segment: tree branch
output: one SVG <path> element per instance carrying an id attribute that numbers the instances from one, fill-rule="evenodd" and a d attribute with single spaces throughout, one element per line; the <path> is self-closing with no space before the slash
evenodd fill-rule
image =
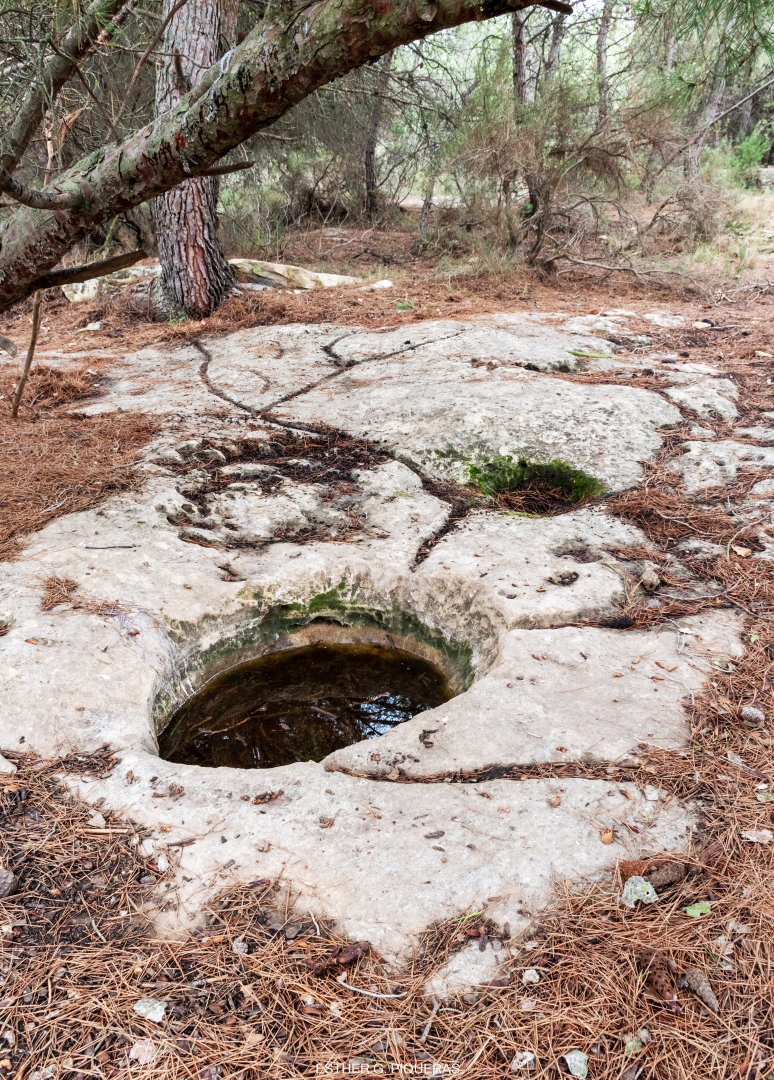
<path id="1" fill-rule="evenodd" d="M 33 190 L 29 189 L 11 175 L 6 168 L 0 165 L 0 191 L 4 192 L 23 205 L 34 209 L 45 210 L 75 209 L 81 201 L 81 197 L 74 193 L 55 193 Z"/>
<path id="2" fill-rule="evenodd" d="M 255 162 L 251 160 L 231 164 L 221 165 L 217 165 L 205 171 L 198 173 L 198 176 L 217 176 L 224 175 L 248 169 L 254 166 Z"/>
<path id="3" fill-rule="evenodd" d="M 92 280 L 131 266 L 147 256 L 145 250 L 140 249 L 136 251 L 78 266 L 50 272 L 33 281 L 34 291 Z"/>
<path id="4" fill-rule="evenodd" d="M 130 0 L 94 0 L 76 21 L 49 62 L 41 78 L 33 83 L 24 98 L 13 123 L 2 141 L 4 151 L 0 155 L 0 164 L 11 173 L 17 166 L 42 120 L 45 109 L 49 107 L 81 61 L 90 53 L 96 41 L 104 37 L 104 33 L 111 21 Z"/>
<path id="5" fill-rule="evenodd" d="M 100 102 L 91 89 L 78 63 L 73 63 L 73 73 L 79 80 L 96 107 L 114 137 L 118 138 L 117 132 L 103 104 Z M 57 53 L 65 59 L 61 51 L 53 40 L 49 40 L 50 47 Z"/>

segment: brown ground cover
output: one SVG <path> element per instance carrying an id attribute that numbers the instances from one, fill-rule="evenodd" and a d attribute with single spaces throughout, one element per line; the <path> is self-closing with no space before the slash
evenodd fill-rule
<path id="1" fill-rule="evenodd" d="M 23 537 L 63 515 L 93 506 L 113 492 L 124 490 L 134 483 L 132 466 L 142 447 L 148 443 L 157 429 L 156 421 L 137 413 L 92 417 L 77 416 L 72 411 L 75 402 L 97 393 L 92 387 L 98 376 L 90 375 L 85 364 L 64 372 L 44 365 L 32 371 L 18 420 L 11 420 L 9 400 L 16 382 L 16 372 L 8 366 L 0 375 L 0 455 L 4 463 L 0 473 L 0 559 L 12 558 L 19 550 Z"/>

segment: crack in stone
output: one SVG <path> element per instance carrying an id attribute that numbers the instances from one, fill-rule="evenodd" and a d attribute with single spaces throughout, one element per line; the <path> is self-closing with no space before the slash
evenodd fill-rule
<path id="1" fill-rule="evenodd" d="M 653 767 L 637 759 L 628 764 L 620 762 L 602 761 L 591 763 L 573 761 L 565 762 L 551 762 L 525 765 L 513 764 L 494 765 L 471 771 L 460 771 L 448 770 L 438 773 L 429 773 L 423 776 L 408 776 L 397 765 L 383 774 L 356 771 L 342 766 L 325 765 L 325 772 L 337 773 L 378 783 L 418 785 L 447 783 L 476 785 L 502 779 L 517 782 L 554 779 L 559 780 L 594 779 L 606 781 L 612 784 L 632 782 L 646 778 L 649 785 L 669 788 L 668 777 L 657 776 Z"/>

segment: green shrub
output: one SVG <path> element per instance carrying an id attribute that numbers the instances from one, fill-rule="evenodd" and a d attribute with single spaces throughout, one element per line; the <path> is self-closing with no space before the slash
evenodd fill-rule
<path id="1" fill-rule="evenodd" d="M 753 132 L 738 144 L 733 150 L 730 163 L 732 173 L 739 182 L 748 185 L 754 183 L 757 175 L 757 170 L 761 165 L 763 159 L 769 148 L 771 140 L 764 132 L 762 125 L 758 125 Z"/>

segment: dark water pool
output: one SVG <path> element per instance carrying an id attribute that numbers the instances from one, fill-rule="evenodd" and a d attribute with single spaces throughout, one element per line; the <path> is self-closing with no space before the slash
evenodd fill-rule
<path id="1" fill-rule="evenodd" d="M 429 662 L 405 651 L 365 645 L 340 645 L 320 644 L 274 653 L 238 666 L 216 676 L 177 710 L 159 737 L 160 757 L 177 763 L 244 768 L 264 768 L 311 760 L 318 761 L 335 750 L 382 734 L 395 725 L 445 702 L 453 695 L 443 671 Z"/>

